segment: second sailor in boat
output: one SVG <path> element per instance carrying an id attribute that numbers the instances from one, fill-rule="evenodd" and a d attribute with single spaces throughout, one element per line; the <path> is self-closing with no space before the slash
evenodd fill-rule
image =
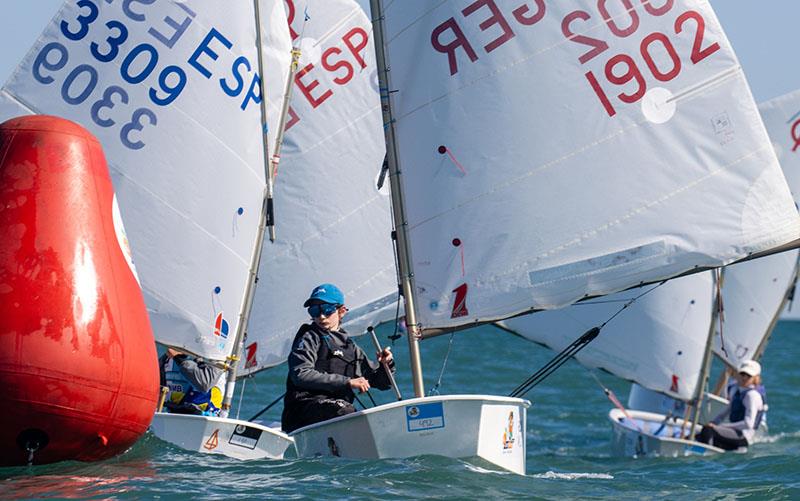
<path id="1" fill-rule="evenodd" d="M 166 388 L 167 392 L 164 407 L 170 413 L 205 415 L 218 415 L 222 403 L 223 395 L 221 379 L 225 371 L 220 368 L 197 357 L 192 356 L 169 347 L 159 360 L 160 375 L 162 388 Z"/>
<path id="2" fill-rule="evenodd" d="M 751 359 L 742 363 L 737 376 L 738 384 L 732 390 L 728 396 L 730 401 L 727 407 L 706 425 L 697 437 L 698 441 L 710 444 L 726 450 L 733 450 L 747 446 L 752 443 L 755 434 L 763 419 L 767 409 L 760 377 L 761 367 L 759 363 Z M 722 423 L 727 417 L 728 423 Z"/>
<path id="3" fill-rule="evenodd" d="M 355 412 L 353 404 L 356 392 L 363 393 L 373 387 L 382 390 L 391 389 L 391 383 L 383 364 L 386 364 L 394 373 L 394 363 L 391 351 L 387 348 L 378 354 L 378 363 L 371 362 L 363 352 L 340 326 L 347 309 L 344 305 L 344 294 L 333 284 L 321 284 L 314 289 L 304 305 L 312 319 L 311 323 L 302 325 L 295 337 L 288 359 L 287 391 L 284 400 L 284 408 L 282 416 L 282 428 L 287 433 L 311 424 Z"/>

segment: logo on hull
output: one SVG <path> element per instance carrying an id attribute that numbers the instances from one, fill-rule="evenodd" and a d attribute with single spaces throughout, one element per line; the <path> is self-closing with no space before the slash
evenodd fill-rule
<path id="1" fill-rule="evenodd" d="M 507 427 L 504 429 L 502 442 L 504 450 L 512 449 L 515 441 L 514 432 L 514 412 L 510 410 L 509 414 Z"/>
<path id="2" fill-rule="evenodd" d="M 205 448 L 208 450 L 213 450 L 218 447 L 219 441 L 218 437 L 219 429 L 216 429 L 208 439 L 203 446 Z"/>

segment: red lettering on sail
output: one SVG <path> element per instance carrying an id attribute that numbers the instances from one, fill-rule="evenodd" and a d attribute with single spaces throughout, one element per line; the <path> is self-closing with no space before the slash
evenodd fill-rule
<path id="1" fill-rule="evenodd" d="M 470 41 L 453 16 L 436 27 L 431 34 L 431 44 L 436 51 L 447 55 L 448 62 L 451 76 L 458 72 L 458 50 L 462 49 L 471 62 L 478 61 L 478 56 Z M 508 19 L 494 0 L 475 0 L 460 12 L 466 18 L 485 6 L 492 15 L 481 20 L 477 27 L 483 32 L 493 28 L 499 27 L 501 31 L 500 35 L 483 46 L 484 51 L 488 54 L 515 37 L 516 35 Z M 544 18 L 546 9 L 544 0 L 533 0 L 537 10 L 531 14 L 532 9 L 527 1 L 511 11 L 512 18 L 522 26 L 532 26 Z M 447 36 L 444 32 L 450 32 Z"/>
<path id="2" fill-rule="evenodd" d="M 314 67 L 314 63 L 310 63 L 296 73 L 295 78 L 295 83 L 301 91 L 313 108 L 316 108 L 331 96 L 333 95 L 333 92 L 329 89 L 323 92 L 321 95 L 317 96 L 312 95 L 312 91 L 319 86 L 319 81 L 315 79 L 307 83 L 302 80 L 304 76 L 308 74 Z"/>
<path id="3" fill-rule="evenodd" d="M 293 29 L 292 25 L 295 17 L 296 11 L 294 3 L 294 0 L 285 0 L 286 7 L 287 13 L 287 19 L 289 27 L 291 38 L 293 41 L 299 37 L 298 33 Z"/>
<path id="4" fill-rule="evenodd" d="M 671 392 L 677 393 L 679 390 L 678 388 L 679 384 L 679 380 L 678 376 L 673 374 L 672 377 L 672 383 L 670 389 Z"/>
<path id="5" fill-rule="evenodd" d="M 338 55 L 342 53 L 342 50 L 337 47 L 330 47 L 322 55 L 321 60 L 323 68 L 331 72 L 336 71 L 343 68 L 345 71 L 344 75 L 338 76 L 334 78 L 334 82 L 340 85 L 346 84 L 348 82 L 352 79 L 354 73 L 352 65 L 345 60 L 339 60 L 332 63 L 329 58 L 333 55 Z"/>
<path id="6" fill-rule="evenodd" d="M 616 98 L 623 103 L 632 104 L 641 100 L 648 92 L 648 80 L 654 79 L 655 83 L 672 81 L 689 68 L 700 63 L 720 50 L 720 45 L 705 33 L 705 17 L 700 12 L 691 10 L 674 14 L 676 18 L 672 28 L 667 20 L 662 23 L 672 33 L 656 31 L 641 33 L 638 29 L 645 24 L 640 22 L 641 10 L 653 17 L 664 16 L 673 10 L 674 0 L 665 0 L 658 7 L 645 0 L 639 6 L 631 0 L 618 0 L 617 5 L 623 14 L 613 15 L 609 12 L 607 0 L 598 0 L 596 12 L 577 10 L 566 14 L 561 22 L 562 33 L 570 42 L 590 47 L 582 47 L 577 59 L 583 65 L 606 53 L 615 41 L 629 38 L 638 33 L 642 37 L 639 43 L 627 43 L 630 54 L 624 52 L 608 55 L 606 60 L 600 59 L 598 71 L 586 71 L 584 76 L 610 118 L 618 113 L 612 101 Z M 690 51 L 679 51 L 673 40 L 682 39 L 684 46 L 687 38 L 692 46 Z M 610 37 L 595 29 L 598 17 L 603 19 Z M 616 91 L 623 90 L 615 95 L 607 90 L 609 84 L 616 86 Z M 580 33 L 581 29 L 591 32 L 592 36 Z M 636 60 L 644 60 L 647 71 Z M 606 78 L 601 79 L 597 74 Z"/>
<path id="7" fill-rule="evenodd" d="M 502 34 L 483 47 L 488 54 L 503 44 L 510 40 L 515 36 L 509 24 L 498 8 L 494 0 L 479 0 L 463 9 L 462 13 L 465 17 L 469 16 L 482 7 L 488 7 L 492 15 L 479 24 L 479 28 L 483 31 L 496 24 L 502 29 Z"/>
<path id="8" fill-rule="evenodd" d="M 544 0 L 534 0 L 537 7 L 536 13 L 529 17 L 524 16 L 531 9 L 525 4 L 512 11 L 513 16 L 520 24 L 528 26 L 535 24 L 543 18 L 546 12 L 545 7 Z"/>
<path id="9" fill-rule="evenodd" d="M 294 107 L 289 106 L 288 111 L 288 118 L 285 127 L 285 131 L 291 130 L 291 127 L 298 123 L 300 119 L 298 115 L 293 108 Z"/>
<path id="10" fill-rule="evenodd" d="M 456 55 L 456 50 L 462 46 L 470 61 L 474 62 L 479 58 L 454 18 L 452 17 L 435 28 L 431 35 L 431 42 L 435 50 L 447 54 L 451 75 L 455 75 L 458 71 Z M 453 40 L 446 44 L 442 43 L 439 38 L 441 34 L 448 30 L 452 31 L 455 37 Z"/>
<path id="11" fill-rule="evenodd" d="M 451 318 L 456 318 L 466 316 L 468 315 L 468 311 L 466 303 L 466 298 L 468 290 L 468 285 L 464 283 L 452 291 L 455 295 L 455 298 L 451 314 Z"/>
<path id="12" fill-rule="evenodd" d="M 341 38 L 356 60 L 360 65 L 362 69 L 367 67 L 366 61 L 361 55 L 361 53 L 367 46 L 369 38 L 367 33 L 362 27 L 354 27 Z M 360 41 L 355 44 L 353 42 L 353 38 L 357 36 L 360 37 Z"/>
<path id="13" fill-rule="evenodd" d="M 800 125 L 800 118 L 793 123 L 791 130 L 791 134 L 794 144 L 791 151 L 795 152 L 800 144 L 800 137 L 798 134 L 798 128 Z"/>

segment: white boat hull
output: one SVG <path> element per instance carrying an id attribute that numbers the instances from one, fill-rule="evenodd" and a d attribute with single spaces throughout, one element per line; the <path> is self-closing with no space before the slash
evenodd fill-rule
<path id="1" fill-rule="evenodd" d="M 221 417 L 174 414 L 157 412 L 149 429 L 159 438 L 189 451 L 213 454 L 221 454 L 233 458 L 245 460 L 269 458 L 281 459 L 294 440 L 278 428 L 271 428 L 257 423 Z"/>
<path id="2" fill-rule="evenodd" d="M 411 399 L 382 405 L 298 429 L 292 434 L 299 457 L 330 456 L 364 459 L 400 458 L 424 455 L 437 455 L 454 458 L 480 457 L 491 463 L 518 474 L 524 474 L 526 463 L 526 412 L 531 402 L 517 398 L 477 395 L 451 395 Z"/>
<path id="3" fill-rule="evenodd" d="M 620 409 L 613 408 L 609 413 L 613 433 L 612 444 L 612 452 L 614 456 L 633 457 L 651 456 L 666 457 L 676 457 L 690 455 L 703 455 L 726 452 L 721 449 L 710 445 L 686 439 L 680 437 L 689 435 L 691 425 L 678 418 L 670 419 L 662 426 L 666 419 L 665 415 L 643 411 L 627 410 L 628 415 L 633 419 L 636 425 L 630 422 Z M 701 425 L 696 425 L 696 434 L 702 429 Z"/>
<path id="4" fill-rule="evenodd" d="M 683 414 L 686 404 L 671 397 L 663 394 L 643 387 L 638 384 L 632 383 L 627 405 L 627 409 L 632 409 L 665 415 L 670 412 L 674 414 Z M 722 397 L 705 392 L 704 395 L 699 418 L 700 422 L 708 422 L 722 412 L 728 404 L 728 400 Z"/>

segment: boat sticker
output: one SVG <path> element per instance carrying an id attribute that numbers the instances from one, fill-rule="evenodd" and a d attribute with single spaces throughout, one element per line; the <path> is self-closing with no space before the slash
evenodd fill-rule
<path id="1" fill-rule="evenodd" d="M 406 406 L 407 428 L 409 432 L 426 430 L 440 428 L 444 428 L 445 424 L 443 412 L 443 405 L 440 401 L 434 403 Z"/>
<path id="2" fill-rule="evenodd" d="M 252 450 L 255 449 L 263 430 L 243 425 L 237 425 L 229 441 L 230 444 L 247 448 Z"/>
<path id="3" fill-rule="evenodd" d="M 512 449 L 515 441 L 514 430 L 514 412 L 510 411 L 509 413 L 507 426 L 505 428 L 503 432 L 502 439 L 503 449 L 506 450 Z"/>
<path id="4" fill-rule="evenodd" d="M 672 376 L 670 390 L 671 392 L 678 393 L 679 389 L 679 378 L 677 375 L 673 374 Z"/>
<path id="5" fill-rule="evenodd" d="M 256 355 L 258 346 L 257 342 L 253 342 L 245 348 L 246 352 L 246 356 L 245 369 L 253 368 L 257 366 L 257 360 Z"/>
<path id="6" fill-rule="evenodd" d="M 205 443 L 203 447 L 210 451 L 215 449 L 218 445 L 219 441 L 218 437 L 219 429 L 216 429 Z"/>
<path id="7" fill-rule="evenodd" d="M 229 333 L 229 325 L 227 321 L 223 318 L 223 314 L 221 311 L 217 316 L 215 320 L 215 324 L 214 333 L 215 336 L 219 336 L 223 338 L 227 338 Z"/>
<path id="8" fill-rule="evenodd" d="M 686 447 L 686 452 L 689 452 L 700 455 L 704 455 L 706 453 L 706 449 L 703 447 L 697 445 L 694 445 Z"/>
<path id="9" fill-rule="evenodd" d="M 468 284 L 464 283 L 451 292 L 455 294 L 455 298 L 451 314 L 451 318 L 457 318 L 469 315 L 466 302 L 468 290 Z"/>

